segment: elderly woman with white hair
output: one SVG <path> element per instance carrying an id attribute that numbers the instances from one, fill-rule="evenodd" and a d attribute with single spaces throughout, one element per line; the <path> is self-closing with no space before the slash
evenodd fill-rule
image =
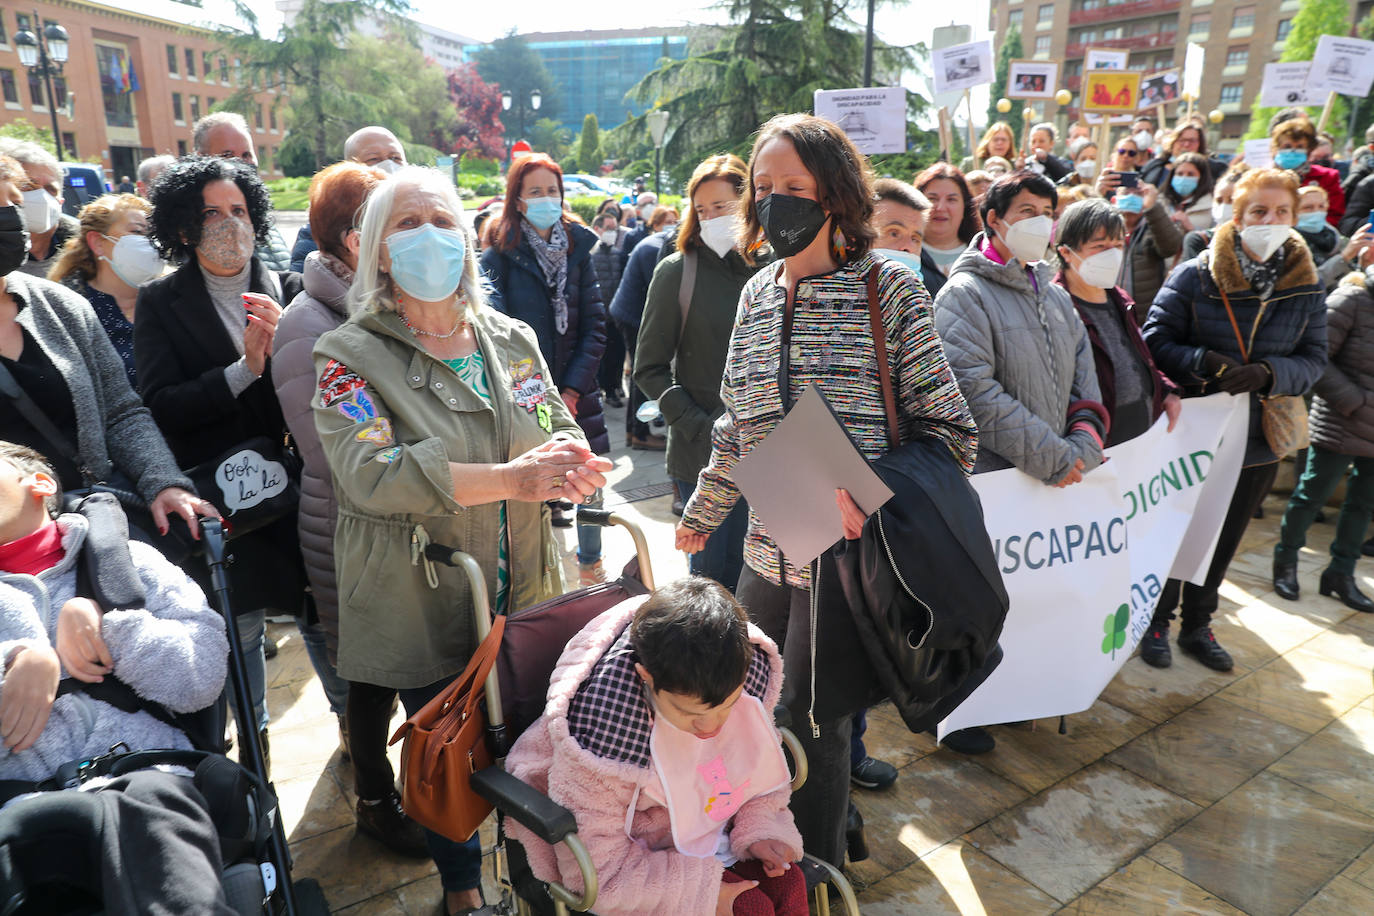
<path id="1" fill-rule="evenodd" d="M 527 325 L 486 307 L 472 239 L 461 223 L 462 209 L 450 181 L 435 170 L 405 166 L 371 192 L 362 214 L 356 274 L 349 295 L 350 319 L 321 337 L 313 350 L 318 380 L 313 413 L 338 496 L 335 563 L 340 604 L 338 674 L 348 680 L 397 689 L 408 715 L 418 710 L 462 672 L 476 647 L 470 587 L 463 571 L 412 561 L 412 544 L 433 541 L 469 552 L 483 569 L 497 610 L 522 608 L 561 592 L 559 558 L 545 502 L 559 498 L 581 503 L 603 485 L 610 461 L 594 456 L 552 380 L 534 333 Z M 444 913 L 480 913 L 480 845 L 476 836 L 461 844 L 429 832 L 427 839 L 445 890 Z"/>

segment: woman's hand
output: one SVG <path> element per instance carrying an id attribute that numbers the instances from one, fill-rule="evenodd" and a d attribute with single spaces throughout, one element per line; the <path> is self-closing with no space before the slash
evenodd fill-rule
<path id="1" fill-rule="evenodd" d="M 1157 200 L 1158 196 L 1158 190 L 1154 185 L 1140 180 L 1138 190 L 1142 197 L 1142 212 L 1153 207 Z"/>
<path id="2" fill-rule="evenodd" d="M 1182 402 L 1178 395 L 1170 394 L 1165 397 L 1163 404 L 1163 410 L 1168 419 L 1166 432 L 1172 432 L 1177 424 L 1181 412 Z"/>
<path id="3" fill-rule="evenodd" d="M 89 598 L 76 597 L 67 601 L 60 610 L 56 628 L 56 654 L 61 664 L 73 678 L 88 683 L 103 682 L 103 676 L 112 672 L 113 660 L 101 634 L 102 615 L 98 606 Z"/>
<path id="4" fill-rule="evenodd" d="M 261 377 L 265 369 L 266 360 L 271 356 L 274 336 L 278 321 L 282 312 L 281 307 L 269 297 L 256 293 L 247 293 L 243 297 L 247 313 L 248 322 L 244 337 L 244 355 L 248 366 L 255 376 Z"/>
<path id="5" fill-rule="evenodd" d="M 1085 464 L 1082 459 L 1076 459 L 1074 465 L 1065 476 L 1055 483 L 1051 485 L 1056 488 L 1064 488 L 1082 481 Z"/>
<path id="6" fill-rule="evenodd" d="M 191 532 L 193 538 L 198 540 L 200 535 L 197 517 L 222 518 L 219 510 L 209 501 L 195 496 L 185 489 L 178 487 L 168 487 L 159 492 L 148 508 L 160 534 L 167 535 L 169 528 L 169 516 L 174 514 L 183 518 Z"/>
<path id="7" fill-rule="evenodd" d="M 844 535 L 847 540 L 857 540 L 861 535 L 867 516 L 857 505 L 846 489 L 836 489 L 836 502 L 841 514 Z"/>
<path id="8" fill-rule="evenodd" d="M 13 654 L 5 672 L 3 694 L 0 698 L 0 737 L 12 752 L 22 751 L 31 747 L 40 736 L 48 721 L 60 678 L 59 660 L 55 652 L 49 645 L 23 646 Z"/>
<path id="9" fill-rule="evenodd" d="M 1106 169 L 1101 172 L 1096 180 L 1095 187 L 1098 194 L 1105 198 L 1110 199 L 1121 184 L 1121 173 L 1114 169 Z"/>
<path id="10" fill-rule="evenodd" d="M 580 393 L 570 388 L 562 388 L 560 394 L 571 415 L 576 419 L 578 412 L 577 405 L 581 397 Z"/>
<path id="11" fill-rule="evenodd" d="M 1365 224 L 1360 226 L 1342 252 L 1343 259 L 1349 262 L 1353 262 L 1359 256 L 1366 253 L 1374 240 L 1371 236 L 1369 224 Z"/>
<path id="12" fill-rule="evenodd" d="M 675 546 L 677 550 L 690 554 L 700 553 L 705 548 L 709 535 L 697 531 L 680 522 L 677 526 L 675 532 Z"/>
<path id="13" fill-rule="evenodd" d="M 520 501 L 542 502 L 565 497 L 573 502 L 579 502 L 605 484 L 604 472 L 613 467 L 609 460 L 595 455 L 583 444 L 574 440 L 558 438 L 550 440 L 529 450 L 502 466 L 508 498 Z"/>
<path id="14" fill-rule="evenodd" d="M 1192 231 L 1194 227 L 1192 222 L 1185 211 L 1181 209 L 1173 213 L 1173 220 L 1179 227 L 1181 231 L 1186 232 Z"/>

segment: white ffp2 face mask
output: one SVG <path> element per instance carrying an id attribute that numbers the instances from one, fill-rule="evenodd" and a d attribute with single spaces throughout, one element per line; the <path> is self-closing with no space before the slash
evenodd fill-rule
<path id="1" fill-rule="evenodd" d="M 1113 248 L 1102 251 L 1087 257 L 1076 256 L 1080 258 L 1076 271 L 1081 279 L 1089 286 L 1106 289 L 1116 286 L 1124 256 L 1122 249 Z"/>
<path id="2" fill-rule="evenodd" d="M 61 203 L 45 190 L 38 188 L 22 192 L 23 202 L 22 207 L 29 232 L 36 235 L 49 232 L 57 226 L 61 210 Z"/>
<path id="3" fill-rule="evenodd" d="M 1232 203 L 1223 202 L 1214 202 L 1212 208 L 1212 213 L 1214 224 L 1218 226 L 1225 222 L 1231 221 L 1234 215 Z"/>
<path id="4" fill-rule="evenodd" d="M 739 223 L 737 215 L 731 214 L 700 221 L 699 225 L 702 242 L 720 257 L 724 258 L 735 246 L 739 236 Z"/>
<path id="5" fill-rule="evenodd" d="M 1282 247 L 1292 229 L 1286 225 L 1258 225 L 1244 228 L 1241 233 L 1242 242 L 1251 252 L 1258 256 L 1260 261 L 1268 261 L 1271 256 Z"/>
<path id="6" fill-rule="evenodd" d="M 128 285 L 137 288 L 161 275 L 164 267 L 164 263 L 149 239 L 143 235 L 129 234 L 115 240 L 106 235 L 102 237 L 115 243 L 108 260 L 117 276 Z"/>
<path id="7" fill-rule="evenodd" d="M 1053 220 L 1044 214 L 1031 217 L 1027 217 L 1009 225 L 1002 237 L 1013 257 L 1025 264 L 1044 259 L 1053 231 Z"/>

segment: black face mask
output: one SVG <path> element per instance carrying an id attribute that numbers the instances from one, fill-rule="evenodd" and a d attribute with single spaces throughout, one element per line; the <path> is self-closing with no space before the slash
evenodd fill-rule
<path id="1" fill-rule="evenodd" d="M 828 215 L 817 201 L 774 192 L 755 203 L 759 220 L 769 243 L 777 255 L 784 258 L 792 256 L 804 250 L 814 239 L 827 220 Z"/>
<path id="2" fill-rule="evenodd" d="M 11 205 L 0 207 L 0 276 L 8 275 L 26 262 L 30 244 L 29 236 L 23 215 L 19 207 Z"/>

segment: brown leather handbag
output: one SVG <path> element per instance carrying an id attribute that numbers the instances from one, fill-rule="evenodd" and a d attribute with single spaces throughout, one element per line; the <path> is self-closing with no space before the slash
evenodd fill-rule
<path id="1" fill-rule="evenodd" d="M 1307 404 L 1301 396 L 1291 395 L 1271 395 L 1260 398 L 1262 432 L 1270 448 L 1279 460 L 1310 445 L 1308 410 Z M 1242 358 L 1249 362 L 1249 348 L 1242 337 L 1237 321 L 1225 290 L 1218 288 L 1238 343 Z M 1251 344 L 1260 318 L 1257 314 L 1255 325 L 1251 332 Z"/>
<path id="2" fill-rule="evenodd" d="M 505 629 L 506 617 L 499 614 L 463 672 L 446 689 L 404 722 L 389 741 L 389 745 L 404 739 L 401 763 L 402 802 L 405 812 L 419 824 L 459 843 L 469 839 L 492 810 L 492 805 L 477 795 L 470 785 L 471 775 L 495 762 L 486 741 L 487 716 L 482 706 L 485 682 L 497 658 Z"/>

